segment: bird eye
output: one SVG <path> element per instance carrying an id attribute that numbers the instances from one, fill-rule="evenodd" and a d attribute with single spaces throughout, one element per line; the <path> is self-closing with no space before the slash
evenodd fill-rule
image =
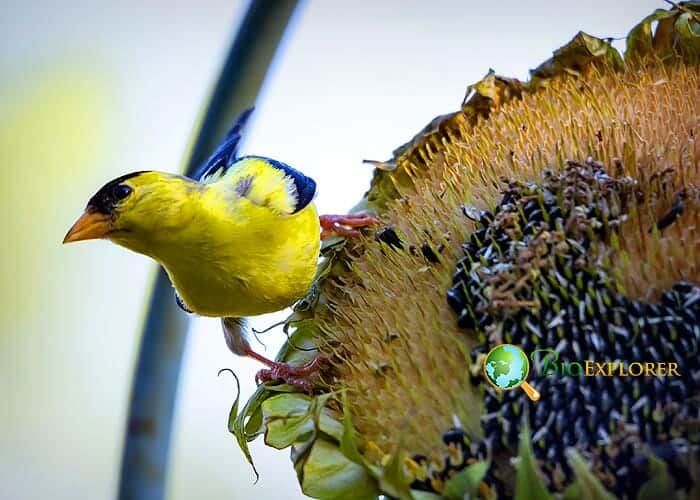
<path id="1" fill-rule="evenodd" d="M 127 197 L 133 191 L 131 187 L 125 184 L 119 184 L 114 187 L 112 194 L 115 200 L 120 201 Z"/>

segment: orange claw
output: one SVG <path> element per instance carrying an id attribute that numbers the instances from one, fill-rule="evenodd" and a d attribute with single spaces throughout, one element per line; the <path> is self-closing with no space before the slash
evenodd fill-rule
<path id="1" fill-rule="evenodd" d="M 362 228 L 378 224 L 379 220 L 373 216 L 368 214 L 349 214 L 345 215 L 323 215 L 319 217 L 321 228 L 321 239 L 325 239 L 332 235 L 338 235 L 348 237 L 352 237 L 360 235 L 360 231 L 354 228 Z"/>

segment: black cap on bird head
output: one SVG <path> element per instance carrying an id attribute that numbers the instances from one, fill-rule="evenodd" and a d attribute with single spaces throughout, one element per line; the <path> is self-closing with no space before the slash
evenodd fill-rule
<path id="1" fill-rule="evenodd" d="M 147 171 L 137 171 L 119 177 L 107 183 L 91 197 L 83 213 L 69 230 L 62 243 L 65 243 L 106 237 L 113 231 L 114 211 L 117 206 L 132 193 L 133 189 L 123 182 L 146 172 Z"/>

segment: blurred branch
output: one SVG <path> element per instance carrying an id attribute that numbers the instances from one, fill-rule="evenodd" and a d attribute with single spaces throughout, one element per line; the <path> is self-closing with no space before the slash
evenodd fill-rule
<path id="1" fill-rule="evenodd" d="M 159 500 L 164 498 L 173 412 L 189 320 L 176 306 L 171 285 L 164 271 L 159 268 L 144 328 L 132 390 L 121 468 L 119 498 L 123 500 Z M 186 160 L 184 171 L 190 175 L 207 158 L 237 114 L 254 103 L 287 26 L 298 2 L 294 0 L 280 0 L 276 1 L 252 0 L 238 29 L 204 113 L 199 120 L 199 129 Z"/>

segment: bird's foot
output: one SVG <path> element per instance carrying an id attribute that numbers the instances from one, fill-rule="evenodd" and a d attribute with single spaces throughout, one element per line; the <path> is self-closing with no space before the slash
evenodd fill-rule
<path id="1" fill-rule="evenodd" d="M 348 237 L 358 236 L 361 232 L 357 229 L 380 223 L 378 219 L 368 214 L 348 214 L 346 215 L 321 215 L 319 219 L 322 230 L 321 235 L 321 239 L 325 239 L 332 235 L 338 235 Z"/>
<path id="2" fill-rule="evenodd" d="M 282 362 L 272 362 L 268 364 L 269 368 L 260 370 L 256 375 L 256 383 L 258 384 L 273 380 L 280 380 L 289 385 L 300 388 L 309 394 L 313 393 L 315 385 L 311 379 L 327 359 L 325 356 L 318 356 L 310 362 L 300 366 L 295 366 Z"/>

